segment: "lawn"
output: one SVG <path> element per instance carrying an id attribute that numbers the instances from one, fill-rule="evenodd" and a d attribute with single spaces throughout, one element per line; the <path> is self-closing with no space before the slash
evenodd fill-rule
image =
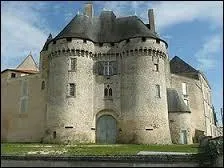
<path id="1" fill-rule="evenodd" d="M 104 145 L 93 144 L 89 144 L 67 145 L 47 144 L 27 143 L 1 143 L 1 154 L 4 155 L 4 154 L 11 155 L 48 155 L 61 156 L 94 155 L 105 155 L 103 156 L 112 155 L 136 155 L 138 152 L 143 151 L 149 151 L 170 152 L 177 152 L 198 153 L 199 148 L 198 144 L 186 145 L 148 145 L 126 144 Z"/>

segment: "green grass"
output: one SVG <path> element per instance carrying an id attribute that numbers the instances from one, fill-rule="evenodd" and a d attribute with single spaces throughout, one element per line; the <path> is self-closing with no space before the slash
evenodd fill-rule
<path id="1" fill-rule="evenodd" d="M 111 155 L 134 155 L 138 153 L 140 151 L 145 151 L 176 152 L 181 152 L 198 153 L 198 148 L 199 150 L 198 144 L 188 145 L 145 145 L 127 144 L 105 145 L 90 144 L 68 145 L 46 144 L 40 144 L 34 143 L 36 144 L 18 143 L 2 143 L 1 146 L 1 154 L 18 155 L 56 155 L 65 156 L 86 155 L 106 155 L 104 156 Z"/>

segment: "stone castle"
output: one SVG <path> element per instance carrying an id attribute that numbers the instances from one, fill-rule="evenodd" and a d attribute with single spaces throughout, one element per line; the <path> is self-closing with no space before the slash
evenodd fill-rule
<path id="1" fill-rule="evenodd" d="M 197 142 L 199 135 L 216 136 L 216 129 L 211 97 L 211 88 L 203 73 L 195 69 L 177 56 L 169 61 L 168 45 L 155 31 L 153 9 L 148 10 L 149 23 L 145 24 L 136 16 L 117 18 L 112 11 L 102 11 L 99 17 L 93 16 L 93 4 L 85 4 L 83 15 L 78 13 L 56 37 L 49 36 L 40 54 L 40 63 L 39 68 L 35 63 L 31 54 L 15 69 L 7 69 L 1 72 L 1 120 L 1 140 L 9 142 L 19 142 L 82 143 L 125 143 L 148 144 L 190 144 Z"/>

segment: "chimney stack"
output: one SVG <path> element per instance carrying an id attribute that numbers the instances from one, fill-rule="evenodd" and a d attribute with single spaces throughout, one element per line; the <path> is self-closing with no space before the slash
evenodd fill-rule
<path id="1" fill-rule="evenodd" d="M 155 27 L 154 16 L 153 9 L 149 9 L 148 12 L 148 17 L 149 21 L 150 29 L 152 32 L 155 32 Z"/>
<path id="2" fill-rule="evenodd" d="M 86 15 L 90 18 L 94 17 L 93 16 L 93 7 L 92 3 L 86 3 L 84 7 L 84 15 Z"/>

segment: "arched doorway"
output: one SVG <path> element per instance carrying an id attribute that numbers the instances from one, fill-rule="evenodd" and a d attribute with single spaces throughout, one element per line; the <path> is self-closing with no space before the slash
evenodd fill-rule
<path id="1" fill-rule="evenodd" d="M 109 115 L 102 115 L 102 116 L 98 118 L 96 125 L 96 142 L 99 143 L 113 144 L 116 143 L 117 128 L 117 124 L 116 121 L 113 116 Z"/>

